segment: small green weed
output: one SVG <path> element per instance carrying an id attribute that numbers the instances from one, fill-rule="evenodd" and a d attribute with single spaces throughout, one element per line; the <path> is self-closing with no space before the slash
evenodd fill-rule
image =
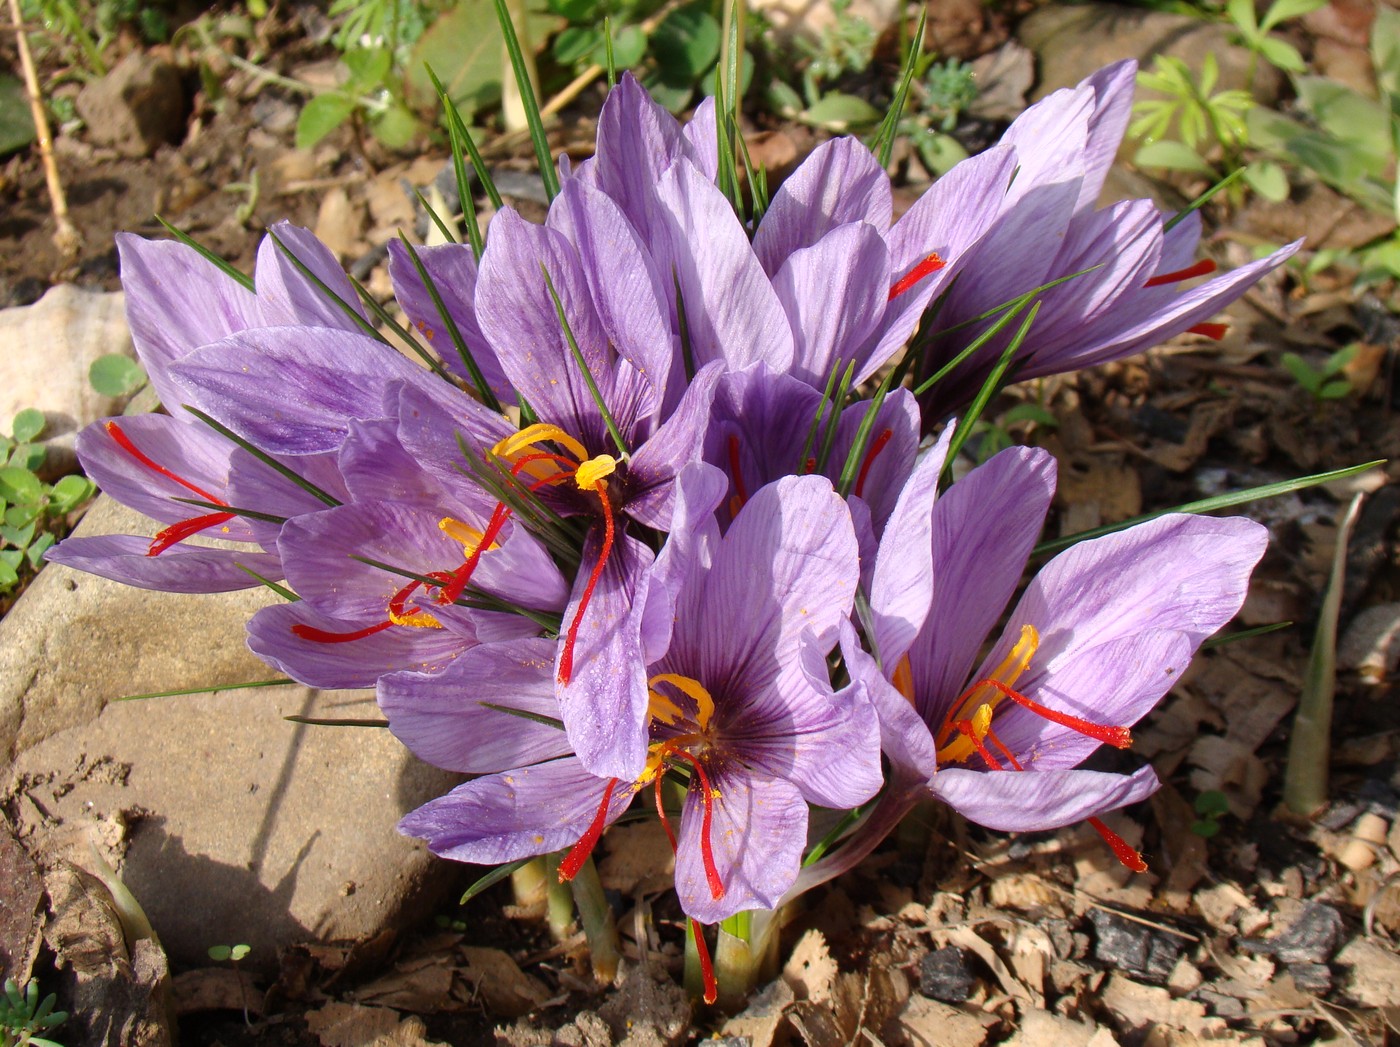
<path id="1" fill-rule="evenodd" d="M 1357 344 L 1352 344 L 1328 356 L 1320 367 L 1315 367 L 1296 354 L 1286 351 L 1281 358 L 1281 363 L 1300 386 L 1319 402 L 1344 398 L 1354 390 L 1342 371 L 1355 356 L 1359 348 Z"/>
<path id="2" fill-rule="evenodd" d="M 1228 800 L 1224 793 L 1218 790 L 1207 790 L 1196 796 L 1193 806 L 1197 819 L 1190 827 L 1192 833 L 1209 840 L 1221 831 L 1220 819 L 1230 812 Z"/>
<path id="3" fill-rule="evenodd" d="M 22 991 L 13 979 L 6 979 L 0 997 L 0 1047 L 24 1047 L 29 1044 L 38 1047 L 61 1047 L 55 1041 L 36 1035 L 60 1026 L 68 1017 L 66 1012 L 53 1010 L 57 999 L 56 994 L 50 994 L 41 1001 L 37 984 L 31 981 Z"/>

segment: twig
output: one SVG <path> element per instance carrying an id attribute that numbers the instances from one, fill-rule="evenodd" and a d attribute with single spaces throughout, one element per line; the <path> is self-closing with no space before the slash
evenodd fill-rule
<path id="1" fill-rule="evenodd" d="M 28 44 L 18 0 L 9 0 L 9 8 L 14 29 L 28 98 L 56 226 L 53 241 L 65 260 L 76 258 L 82 237 L 69 217 L 66 199 L 53 153 L 52 137 L 43 104 L 35 66 Z"/>

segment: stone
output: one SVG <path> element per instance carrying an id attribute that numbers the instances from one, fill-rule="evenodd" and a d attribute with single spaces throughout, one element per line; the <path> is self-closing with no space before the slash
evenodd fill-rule
<path id="1" fill-rule="evenodd" d="M 121 412 L 122 401 L 96 393 L 88 379 L 89 368 L 96 359 L 110 353 L 134 354 L 125 317 L 123 293 L 87 290 L 64 284 L 49 289 L 35 304 L 0 310 L 0 344 L 5 355 L 0 374 L 0 425 L 8 436 L 13 415 L 31 407 L 44 412 L 46 424 L 41 440 L 49 452 L 41 475 L 50 479 L 76 470 L 77 460 L 73 448 L 77 432 L 92 421 Z"/>
<path id="2" fill-rule="evenodd" d="M 104 76 L 86 85 L 76 98 L 76 109 L 87 126 L 87 134 L 95 143 L 114 147 L 128 156 L 150 156 L 160 145 L 177 143 L 184 138 L 186 114 L 184 93 L 178 70 L 165 58 L 144 50 L 137 50 L 129 54 Z"/>
<path id="3" fill-rule="evenodd" d="M 312 726 L 285 722 L 288 715 L 375 719 L 378 715 L 369 695 L 314 691 L 297 684 L 248 692 L 195 695 L 107 705 L 94 720 L 61 732 L 18 755 L 9 792 L 19 802 L 22 823 L 42 861 L 90 865 L 89 838 L 100 837 L 123 882 L 141 906 L 175 965 L 207 965 L 210 945 L 248 944 L 252 949 L 241 965 L 256 970 L 275 970 L 279 951 L 299 941 L 363 940 L 399 926 L 433 903 L 455 866 L 433 857 L 420 842 L 399 835 L 394 828 L 402 814 L 450 788 L 451 777 L 419 762 L 382 728 Z"/>
<path id="4" fill-rule="evenodd" d="M 1095 929 L 1094 958 L 1108 967 L 1127 971 L 1150 983 L 1165 985 L 1184 949 L 1184 940 L 1099 908 L 1089 910 L 1089 918 Z"/>
<path id="5" fill-rule="evenodd" d="M 1125 58 L 1135 58 L 1146 67 L 1159 54 L 1180 58 L 1197 73 L 1206 54 L 1215 54 L 1220 69 L 1216 91 L 1248 88 L 1250 57 L 1246 50 L 1229 42 L 1232 30 L 1226 24 L 1204 21 L 1188 16 L 1100 2 L 1079 5 L 1047 5 L 1031 13 L 1018 25 L 1017 37 L 1038 56 L 1040 76 L 1033 97 L 1038 99 L 1061 87 L 1069 87 L 1106 65 Z M 1283 82 L 1282 74 L 1268 63 L 1258 62 L 1254 74 L 1254 97 L 1266 104 L 1276 99 Z"/>
<path id="6" fill-rule="evenodd" d="M 919 976 L 919 991 L 923 996 L 946 1003 L 955 1004 L 965 1002 L 971 995 L 977 984 L 977 977 L 969 968 L 966 957 L 962 950 L 953 945 L 932 951 L 924 956 L 920 963 Z"/>
<path id="7" fill-rule="evenodd" d="M 1356 937 L 1337 954 L 1336 962 L 1346 973 L 1344 988 L 1346 995 L 1356 1002 L 1366 1007 L 1387 1008 L 1400 1007 L 1400 958 L 1392 948 L 1386 948 L 1378 942 Z"/>
<path id="8" fill-rule="evenodd" d="M 9 759 L 56 733 L 95 719 L 107 703 L 127 695 L 245 683 L 278 675 L 248 651 L 243 638 L 244 625 L 253 612 L 277 597 L 259 588 L 224 594 L 190 595 L 140 590 L 57 565 L 47 565 L 0 623 L 0 754 Z M 118 533 L 155 534 L 155 523 L 103 496 L 96 501 L 75 532 L 78 536 Z"/>
<path id="9" fill-rule="evenodd" d="M 1344 929 L 1341 914 L 1334 908 L 1321 902 L 1307 901 L 1283 933 L 1265 941 L 1242 939 L 1239 946 L 1246 951 L 1271 955 L 1284 964 L 1326 963 L 1337 949 Z"/>
<path id="10" fill-rule="evenodd" d="M 0 624 L 0 749 L 13 759 L 6 809 L 17 811 L 17 833 L 46 868 L 65 860 L 89 868 L 93 837 L 153 923 L 173 963 L 206 965 L 209 945 L 249 944 L 253 950 L 243 964 L 251 970 L 275 968 L 278 951 L 298 941 L 363 940 L 395 929 L 437 898 L 457 868 L 394 830 L 402 814 L 452 787 L 457 778 L 418 762 L 384 728 L 317 727 L 287 723 L 285 715 L 380 720 L 370 692 L 324 693 L 291 684 L 233 693 L 205 693 L 123 702 L 113 700 L 134 693 L 225 686 L 279 678 L 245 648 L 244 626 L 251 613 L 275 596 L 263 589 L 212 595 L 167 594 L 131 588 L 49 564 Z M 87 514 L 79 533 L 152 532 L 150 522 L 104 498 Z"/>

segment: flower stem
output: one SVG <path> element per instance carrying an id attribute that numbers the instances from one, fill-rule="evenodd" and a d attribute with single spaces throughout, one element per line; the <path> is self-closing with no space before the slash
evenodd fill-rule
<path id="1" fill-rule="evenodd" d="M 551 935 L 557 941 L 561 941 L 569 937 L 574 925 L 574 893 L 570 886 L 559 881 L 558 868 L 563 856 L 561 852 L 544 856 L 543 874 L 546 897 L 546 916 Z"/>
<path id="2" fill-rule="evenodd" d="M 607 901 L 594 861 L 589 857 L 570 882 L 585 934 L 589 944 L 595 978 L 606 986 L 615 980 L 620 962 L 620 950 L 614 914 Z"/>
<path id="3" fill-rule="evenodd" d="M 775 972 L 777 955 L 777 935 L 761 933 L 763 929 L 779 927 L 782 921 L 773 918 L 776 914 L 756 913 L 745 911 L 726 919 L 719 925 L 714 964 L 719 991 L 718 1006 L 729 1011 L 739 1011 L 757 984 Z"/>

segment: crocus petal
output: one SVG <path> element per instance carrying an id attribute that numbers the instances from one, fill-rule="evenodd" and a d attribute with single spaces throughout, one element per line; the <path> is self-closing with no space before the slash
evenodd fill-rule
<path id="1" fill-rule="evenodd" d="M 195 404 L 264 450 L 275 453 L 304 454 L 336 450 L 347 434 L 349 418 L 382 416 L 385 393 L 392 380 L 421 384 L 441 382 L 383 343 L 350 332 L 312 327 L 279 327 L 241 332 L 189 355 L 171 368 L 173 380 L 185 393 L 184 402 Z"/>
<path id="2" fill-rule="evenodd" d="M 550 726 L 501 709 L 560 719 L 552 670 L 555 641 L 535 637 L 510 643 L 482 645 L 465 651 L 441 673 L 402 672 L 381 678 L 377 687 L 377 703 L 389 718 L 391 731 L 421 759 L 448 770 L 473 774 L 490 773 L 569 755 L 570 750 L 562 725 Z"/>
<path id="3" fill-rule="evenodd" d="M 696 366 L 719 359 L 735 370 L 763 360 L 775 371 L 786 371 L 793 359 L 792 338 L 787 318 L 727 198 L 688 161 L 679 160 L 663 174 L 657 188 L 657 231 L 652 241 L 660 271 L 675 273 Z"/>
<path id="4" fill-rule="evenodd" d="M 46 551 L 45 560 L 140 588 L 187 593 L 212 593 L 246 589 L 260 584 L 248 571 L 273 580 L 283 577 L 278 556 L 246 550 L 219 549 L 180 543 L 155 556 L 148 556 L 151 538 L 132 535 L 105 535 L 67 539 Z"/>
<path id="5" fill-rule="evenodd" d="M 1023 112 L 1002 135 L 1002 144 L 1010 144 L 1018 150 L 1019 168 L 1015 180 L 1008 190 L 1004 207 L 1025 206 L 1024 201 L 1039 189 L 1055 183 L 1074 183 L 1074 209 L 1076 212 L 1086 173 L 1085 149 L 1088 141 L 1090 121 L 1095 109 L 1096 95 L 1092 88 L 1082 86 L 1055 91 Z"/>
<path id="6" fill-rule="evenodd" d="M 937 765 L 933 736 L 911 701 L 891 685 L 875 660 L 863 650 L 852 626 L 846 621 L 841 628 L 841 651 L 851 679 L 864 685 L 879 722 L 881 749 L 890 757 L 892 773 L 891 790 L 925 783 L 933 775 Z"/>
<path id="7" fill-rule="evenodd" d="M 365 311 L 348 278 L 330 250 L 309 231 L 284 221 L 276 223 L 259 248 L 255 277 L 257 292 L 267 324 L 303 325 L 359 332 L 364 328 L 352 318 L 352 314 L 367 322 Z M 288 257 L 289 250 L 301 267 Z M 302 266 L 309 270 L 310 276 L 301 271 Z M 273 240 L 281 240 L 282 248 Z"/>
<path id="8" fill-rule="evenodd" d="M 697 372 L 674 411 L 649 439 L 639 447 L 628 464 L 628 482 L 629 496 L 624 508 L 629 516 L 648 526 L 664 531 L 671 530 L 675 476 L 690 463 L 699 461 L 705 444 L 705 431 L 710 421 L 712 400 L 724 366 L 718 363 L 711 363 Z"/>
<path id="9" fill-rule="evenodd" d="M 1039 449 L 1009 448 L 950 487 L 933 506 L 934 600 L 920 633 L 909 652 L 920 710 L 929 724 L 937 725 L 962 689 L 984 639 L 1016 589 L 1031 549 L 1040 533 L 1054 491 L 1055 465 L 1053 457 Z"/>
<path id="10" fill-rule="evenodd" d="M 795 251 L 815 245 L 832 230 L 850 223 L 866 223 L 880 236 L 890 228 L 892 209 L 890 178 L 874 156 L 856 137 L 839 137 L 820 144 L 779 187 L 763 217 L 753 241 L 754 251 L 767 273 L 772 277 Z"/>
<path id="11" fill-rule="evenodd" d="M 589 773 L 577 759 L 567 758 L 483 777 L 460 786 L 403 817 L 398 826 L 400 833 L 425 840 L 433 853 L 445 858 L 485 865 L 496 865 L 569 847 L 590 827 L 609 782 Z M 622 814 L 632 793 L 619 789 L 610 806 L 608 821 Z"/>
<path id="12" fill-rule="evenodd" d="M 647 574 L 654 558 L 650 550 L 632 537 L 619 533 L 582 618 L 572 652 L 572 670 L 567 683 L 560 683 L 557 690 L 569 740 L 584 765 L 601 776 L 633 781 L 640 776 L 646 763 L 649 694 L 641 633 L 646 610 Z M 578 575 L 562 619 L 567 629 L 574 620 L 601 550 L 603 526 L 595 523 L 585 541 Z M 560 641 L 558 657 L 562 659 L 566 644 Z"/>
<path id="13" fill-rule="evenodd" d="M 770 777 L 735 764 L 727 764 L 715 773 L 711 783 L 720 796 L 713 800 L 710 845 L 724 893 L 720 899 L 714 899 L 703 863 L 703 802 L 694 783 L 688 792 L 677 837 L 675 888 L 684 912 L 701 923 L 716 923 L 742 910 L 774 908 L 796 877 L 806 840 L 807 808 L 797 787 L 784 779 Z"/>
<path id="14" fill-rule="evenodd" d="M 856 464 L 852 494 L 861 498 L 868 504 L 876 534 L 882 534 L 897 498 L 912 470 L 920 441 L 919 431 L 921 422 L 917 401 L 907 389 L 897 388 L 890 391 L 873 420 L 863 456 Z M 862 401 L 848 407 L 843 411 L 825 473 L 834 480 L 839 480 L 854 445 L 856 436 L 866 418 L 872 402 Z"/>
<path id="15" fill-rule="evenodd" d="M 235 331 L 263 325 L 261 307 L 255 295 L 188 246 L 174 241 L 149 241 L 128 233 L 117 233 L 116 240 L 127 315 L 135 349 L 162 403 L 173 408 L 182 401 L 166 375 L 169 365 L 201 345 L 215 342 Z"/>
<path id="16" fill-rule="evenodd" d="M 484 378 L 489 389 L 502 401 L 513 400 L 514 394 L 495 354 L 478 325 L 474 301 L 478 270 L 476 258 L 470 246 L 459 244 L 415 247 L 417 258 L 439 295 L 473 362 Z M 450 370 L 464 379 L 471 380 L 471 373 L 407 248 L 398 239 L 388 242 L 389 270 L 396 298 L 413 326 L 419 331 Z"/>
<path id="17" fill-rule="evenodd" d="M 306 638 L 292 631 L 294 626 L 308 627 L 332 634 L 353 632 L 376 621 L 350 621 L 321 614 L 304 601 L 269 606 L 258 611 L 248 623 L 248 647 L 261 659 L 296 680 L 313 688 L 340 689 L 373 687 L 382 675 L 406 669 L 427 673 L 440 672 L 473 642 L 460 628 L 455 630 L 393 626 L 354 640 L 332 643 Z"/>
<path id="18" fill-rule="evenodd" d="M 879 545 L 870 586 L 871 641 L 890 673 L 907 652 L 926 619 L 934 597 L 933 521 L 932 513 L 954 426 L 946 426 L 936 445 L 922 456 L 900 492 Z"/>
<path id="19" fill-rule="evenodd" d="M 682 128 L 682 136 L 692 149 L 686 154 L 706 178 L 713 181 L 717 178 L 718 166 L 718 142 L 715 99 L 711 96 L 703 99 L 695 108 L 689 120 Z"/>
<path id="20" fill-rule="evenodd" d="M 1078 770 L 982 772 L 952 768 L 939 769 L 929 784 L 932 793 L 971 821 L 998 831 L 1026 832 L 1060 828 L 1145 799 L 1161 786 L 1151 766 L 1146 766 L 1131 775 Z"/>
<path id="21" fill-rule="evenodd" d="M 397 397 L 398 439 L 423 471 L 431 474 L 444 489 L 449 491 L 472 485 L 470 468 L 464 460 L 464 452 L 483 456 L 502 440 L 518 431 L 503 415 L 491 410 L 442 382 L 424 386 L 417 383 L 403 383 L 391 388 L 390 401 Z"/>

